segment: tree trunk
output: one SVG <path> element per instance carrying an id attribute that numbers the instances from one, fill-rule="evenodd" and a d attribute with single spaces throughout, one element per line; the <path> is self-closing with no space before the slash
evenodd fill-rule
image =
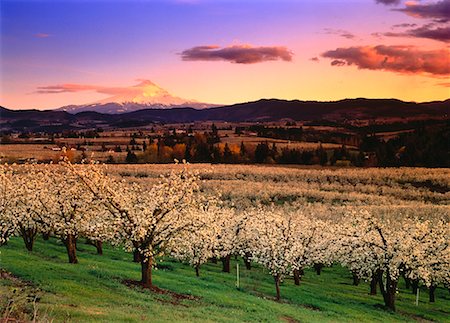
<path id="1" fill-rule="evenodd" d="M 222 258 L 223 268 L 222 272 L 230 273 L 230 263 L 231 255 L 227 255 L 227 256 Z"/>
<path id="2" fill-rule="evenodd" d="M 276 299 L 278 302 L 281 298 L 280 293 L 280 276 L 279 274 L 275 276 L 274 277 L 275 284 L 276 290 Z"/>
<path id="3" fill-rule="evenodd" d="M 211 261 L 213 264 L 217 264 L 217 257 L 213 257 L 212 259 L 211 257 Z"/>
<path id="4" fill-rule="evenodd" d="M 301 276 L 300 275 L 300 270 L 298 269 L 294 269 L 293 272 L 294 282 L 296 286 L 300 285 Z"/>
<path id="5" fill-rule="evenodd" d="M 197 265 L 195 267 L 196 276 L 199 277 L 199 267 L 201 266 Z"/>
<path id="6" fill-rule="evenodd" d="M 434 303 L 435 301 L 435 295 L 436 285 L 431 285 L 429 288 L 429 302 L 430 302 Z"/>
<path id="7" fill-rule="evenodd" d="M 50 232 L 45 232 L 41 234 L 43 235 L 42 236 L 43 240 L 48 241 L 50 237 Z"/>
<path id="8" fill-rule="evenodd" d="M 397 287 L 397 285 L 398 281 L 394 280 L 392 280 L 390 276 L 389 271 L 387 271 L 386 276 L 386 282 L 384 286 L 383 279 L 383 274 L 380 272 L 379 276 L 378 274 L 379 279 L 379 283 L 381 292 L 382 293 L 385 305 L 389 310 L 395 311 L 395 298 Z"/>
<path id="9" fill-rule="evenodd" d="M 387 307 L 393 311 L 395 311 L 395 300 L 396 296 L 397 288 L 398 281 L 394 280 L 390 280 L 387 290 L 388 290 L 388 300 Z"/>
<path id="10" fill-rule="evenodd" d="M 414 281 L 413 279 L 411 283 L 412 287 L 412 292 L 415 296 L 417 293 L 417 291 L 419 287 L 419 281 L 418 279 L 414 279 Z"/>
<path id="11" fill-rule="evenodd" d="M 133 262 L 138 263 L 140 263 L 142 258 L 140 253 L 138 249 L 135 249 L 133 252 Z"/>
<path id="12" fill-rule="evenodd" d="M 78 263 L 78 262 L 76 254 L 76 246 L 77 238 L 73 235 L 68 235 L 64 241 L 63 241 L 66 247 L 68 255 L 69 263 L 75 264 Z"/>
<path id="13" fill-rule="evenodd" d="M 153 259 L 154 258 L 150 257 L 146 259 L 141 255 L 141 273 L 142 279 L 141 277 L 141 282 L 144 287 L 152 287 L 152 269 Z"/>
<path id="14" fill-rule="evenodd" d="M 251 264 L 250 257 L 251 259 L 251 254 L 247 253 L 246 253 L 243 258 L 245 265 L 247 270 L 251 270 Z"/>
<path id="15" fill-rule="evenodd" d="M 30 251 L 34 250 L 33 249 L 34 242 L 37 234 L 37 230 L 29 229 L 20 229 L 21 234 L 27 250 Z"/>
<path id="16" fill-rule="evenodd" d="M 356 272 L 352 272 L 353 284 L 354 286 L 358 286 L 360 282 L 360 278 L 358 276 Z"/>
<path id="17" fill-rule="evenodd" d="M 377 274 L 373 274 L 372 277 L 371 281 L 370 282 L 370 293 L 368 294 L 372 295 L 376 295 L 377 293 Z"/>
<path id="18" fill-rule="evenodd" d="M 98 255 L 103 255 L 103 250 L 102 246 L 103 244 L 101 240 L 96 240 L 95 243 L 94 242 L 97 252 Z"/>
<path id="19" fill-rule="evenodd" d="M 323 269 L 323 264 L 314 264 L 314 268 L 318 276 L 319 275 L 321 274 L 322 267 Z"/>

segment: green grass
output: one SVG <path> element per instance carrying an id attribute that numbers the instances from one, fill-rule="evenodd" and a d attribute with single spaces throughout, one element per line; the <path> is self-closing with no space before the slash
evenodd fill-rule
<path id="1" fill-rule="evenodd" d="M 154 282 L 156 286 L 174 292 L 196 296 L 200 299 L 174 301 L 170 295 L 162 295 L 136 287 L 129 287 L 121 282 L 127 279 L 136 280 L 140 279 L 140 265 L 131 262 L 132 255 L 106 245 L 103 256 L 95 255 L 95 248 L 78 241 L 79 264 L 73 265 L 67 263 L 64 246 L 57 240 L 37 241 L 33 252 L 27 252 L 20 238 L 14 238 L 7 245 L 0 248 L 0 267 L 10 272 L 22 281 L 30 282 L 30 286 L 20 289 L 19 293 L 39 294 L 40 300 L 37 306 L 40 318 L 48 318 L 57 321 L 92 322 L 131 322 L 148 321 L 155 322 L 194 321 L 227 322 L 247 321 L 270 322 L 370 322 L 375 321 L 390 322 L 419 320 L 446 321 L 450 315 L 450 296 L 448 291 L 440 287 L 436 292 L 437 299 L 434 304 L 429 304 L 427 290 L 421 290 L 419 306 L 415 306 L 415 295 L 404 289 L 404 281 L 400 282 L 396 314 L 383 309 L 381 295 L 369 296 L 367 282 L 353 287 L 351 277 L 347 270 L 338 266 L 324 269 L 320 277 L 308 269 L 300 286 L 294 286 L 292 279 L 286 279 L 281 286 L 282 302 L 273 301 L 275 293 L 272 277 L 260 268 L 253 268 L 248 272 L 241 262 L 241 290 L 235 288 L 235 272 L 236 260 L 231 274 L 222 273 L 220 264 L 207 264 L 201 267 L 201 277 L 196 277 L 193 268 L 169 259 L 159 263 L 160 269 L 154 271 Z M 14 279 L 0 279 L 0 295 L 7 295 L 13 289 Z M 0 302 L 0 306 L 5 307 L 5 302 Z"/>

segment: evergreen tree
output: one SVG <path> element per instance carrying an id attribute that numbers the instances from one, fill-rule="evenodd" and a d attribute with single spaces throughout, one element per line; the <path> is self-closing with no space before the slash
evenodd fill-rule
<path id="1" fill-rule="evenodd" d="M 268 156 L 269 158 L 270 150 L 267 142 L 263 142 L 258 144 L 255 150 L 255 162 L 258 163 L 264 163 L 267 159 Z"/>
<path id="2" fill-rule="evenodd" d="M 240 148 L 240 156 L 243 157 L 245 156 L 247 152 L 246 149 L 245 145 L 244 145 L 243 141 L 241 141 Z"/>
<path id="3" fill-rule="evenodd" d="M 127 151 L 127 155 L 125 160 L 127 164 L 128 163 L 137 163 L 138 161 L 138 159 L 135 153 L 128 149 Z"/>
<path id="4" fill-rule="evenodd" d="M 231 163 L 232 161 L 233 155 L 228 145 L 228 143 L 226 143 L 224 148 L 223 157 L 223 162 L 226 163 Z"/>

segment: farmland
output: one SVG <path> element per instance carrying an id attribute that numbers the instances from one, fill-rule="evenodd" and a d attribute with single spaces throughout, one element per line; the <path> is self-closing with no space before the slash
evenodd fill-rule
<path id="1" fill-rule="evenodd" d="M 383 169 L 371 168 L 367 169 L 349 168 L 325 168 L 293 166 L 289 167 L 273 166 L 192 164 L 188 168 L 199 173 L 202 180 L 201 184 L 204 189 L 210 192 L 220 191 L 223 199 L 239 204 L 264 203 L 280 203 L 296 201 L 303 204 L 313 203 L 317 205 L 383 207 L 400 206 L 431 208 L 441 207 L 446 208 L 450 202 L 450 171 L 446 169 L 435 169 L 415 168 Z M 175 165 L 108 165 L 108 172 L 113 176 L 135 182 L 154 183 L 158 181 L 161 174 L 166 174 L 179 167 Z"/>
<path id="2" fill-rule="evenodd" d="M 109 156 L 115 163 L 126 163 L 127 150 L 132 150 L 142 161 L 151 148 L 153 143 L 165 142 L 166 137 L 175 136 L 170 140 L 183 145 L 182 155 L 175 155 L 171 153 L 169 157 L 162 162 L 167 163 L 172 163 L 174 158 L 186 158 L 186 144 L 190 138 L 186 137 L 188 129 L 193 132 L 188 135 L 192 138 L 196 135 L 202 136 L 210 130 L 213 122 L 201 124 L 193 124 L 188 127 L 184 125 L 166 125 L 162 126 L 156 125 L 150 128 L 104 131 L 98 132 L 94 131 L 65 133 L 57 136 L 46 134 L 42 135 L 36 134 L 21 135 L 17 134 L 3 138 L 0 151 L 0 158 L 4 161 L 11 163 L 28 161 L 33 160 L 41 162 L 51 160 L 58 161 L 61 154 L 61 148 L 65 147 L 71 150 L 71 160 L 80 161 L 84 158 L 94 159 L 99 161 L 106 162 Z M 262 142 L 275 146 L 279 149 L 295 149 L 305 151 L 314 151 L 320 147 L 329 151 L 340 148 L 342 144 L 329 142 L 323 143 L 318 140 L 307 141 L 293 140 L 288 140 L 260 137 L 257 133 L 249 132 L 237 135 L 228 123 L 217 123 L 222 130 L 218 130 L 214 145 L 223 152 L 225 144 L 235 151 L 239 152 L 241 144 L 245 145 L 248 151 L 254 153 L 255 147 Z M 305 127 L 309 130 L 331 131 L 333 127 Z M 349 150 L 357 147 L 349 146 Z M 276 123 L 272 126 L 280 125 Z"/>
<path id="3" fill-rule="evenodd" d="M 69 158 L 73 162 L 84 160 L 95 160 L 112 164 L 135 163 L 173 163 L 174 159 L 185 160 L 192 163 L 259 164 L 342 166 L 370 167 L 375 166 L 388 166 L 447 167 L 450 161 L 446 144 L 450 132 L 448 123 L 430 120 L 422 123 L 393 123 L 372 124 L 359 127 L 347 124 L 330 122 L 307 122 L 279 121 L 255 123 L 245 122 L 202 122 L 161 124 L 156 122 L 142 127 L 113 128 L 107 127 L 71 130 L 34 132 L 25 130 L 12 132 L 6 131 L 1 133 L 0 159 L 4 162 L 13 163 L 58 161 L 63 147 L 71 151 Z"/>

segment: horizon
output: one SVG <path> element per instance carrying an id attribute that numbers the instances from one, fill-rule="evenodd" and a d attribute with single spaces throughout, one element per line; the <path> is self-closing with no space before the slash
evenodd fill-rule
<path id="1" fill-rule="evenodd" d="M 31 109 L 51 110 L 70 105 L 85 105 L 134 90 L 139 81 L 150 80 L 177 97 L 213 104 L 229 105 L 268 99 L 326 102 L 360 98 L 375 99 L 394 99 L 417 103 L 448 100 L 450 96 L 450 49 L 450 0 L 395 1 L 391 0 L 319 1 L 306 0 L 298 1 L 213 1 L 209 0 L 125 1 L 30 1 L 18 2 L 7 0 L 1 3 L 0 105 L 11 110 Z"/>
<path id="2" fill-rule="evenodd" d="M 142 109 L 127 111 L 119 113 L 100 112 L 92 110 L 86 110 L 80 111 L 70 112 L 66 110 L 61 110 L 65 107 L 45 108 L 26 108 L 16 109 L 5 106 L 0 103 L 0 108 L 1 108 L 13 111 L 59 111 L 66 112 L 71 114 L 75 114 L 87 112 L 95 112 L 103 114 L 124 114 L 147 109 L 156 110 L 179 109 L 188 109 L 201 110 L 219 108 L 227 107 L 235 105 L 246 104 L 262 101 L 286 101 L 291 102 L 295 101 L 304 102 L 331 103 L 339 102 L 347 100 L 394 100 L 406 103 L 419 104 L 424 104 L 438 102 L 445 102 L 450 100 L 450 97 L 445 99 L 440 100 L 420 101 L 411 101 L 403 100 L 395 98 L 377 98 L 357 97 L 352 98 L 344 98 L 333 100 L 318 100 L 310 99 L 312 100 L 292 99 L 268 98 L 261 98 L 251 101 L 246 101 L 220 105 L 220 104 L 213 106 L 203 108 L 199 108 L 193 107 L 187 105 L 168 107 L 170 108 L 158 107 L 152 108 L 150 105 L 148 109 L 143 105 Z M 108 103 L 96 103 L 100 105 L 110 104 Z"/>

